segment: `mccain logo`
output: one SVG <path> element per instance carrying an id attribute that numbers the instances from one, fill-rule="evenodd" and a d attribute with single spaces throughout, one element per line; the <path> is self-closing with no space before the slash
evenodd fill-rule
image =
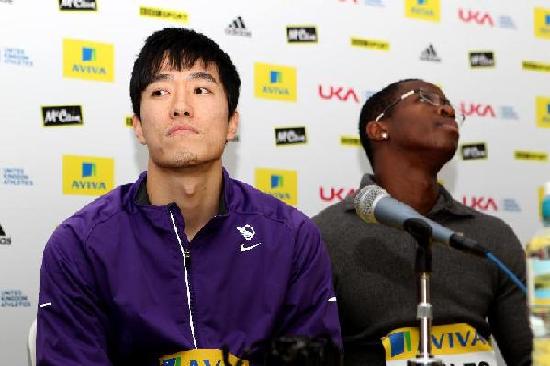
<path id="1" fill-rule="evenodd" d="M 487 147 L 485 143 L 473 143 L 471 144 L 463 144 L 461 147 L 461 154 L 463 160 L 468 160 L 487 159 L 488 156 L 487 151 Z"/>
<path id="2" fill-rule="evenodd" d="M 275 139 L 276 145 L 303 144 L 307 142 L 306 133 L 305 127 L 289 127 L 285 128 L 275 128 Z"/>
<path id="3" fill-rule="evenodd" d="M 81 106 L 75 105 L 71 106 L 42 106 L 43 124 L 45 127 L 56 126 L 72 126 L 83 125 L 82 109 Z"/>
<path id="4" fill-rule="evenodd" d="M 469 53 L 470 65 L 472 68 L 495 67 L 495 57 L 494 52 L 490 51 L 473 51 Z"/>
<path id="5" fill-rule="evenodd" d="M 318 42 L 317 30 L 315 26 L 287 26 L 286 29 L 287 35 L 287 39 L 288 43 L 314 43 Z"/>
<path id="6" fill-rule="evenodd" d="M 97 7 L 96 0 L 59 0 L 59 9 L 63 11 L 96 11 Z"/>

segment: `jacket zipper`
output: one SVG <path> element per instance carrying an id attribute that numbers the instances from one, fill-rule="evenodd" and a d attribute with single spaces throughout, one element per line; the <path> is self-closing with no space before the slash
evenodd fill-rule
<path id="1" fill-rule="evenodd" d="M 178 232 L 174 216 L 171 210 L 169 210 L 173 226 L 173 229 L 179 244 L 184 263 L 184 268 L 185 280 L 187 299 L 189 314 L 190 327 L 193 340 L 194 348 L 197 349 L 197 344 L 195 332 L 191 302 L 191 295 L 189 279 L 188 266 L 188 262 L 190 262 L 190 251 L 185 249 L 183 246 L 183 244 Z"/>

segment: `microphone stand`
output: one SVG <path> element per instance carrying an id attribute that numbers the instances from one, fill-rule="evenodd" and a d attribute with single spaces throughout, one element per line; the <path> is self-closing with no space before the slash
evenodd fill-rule
<path id="1" fill-rule="evenodd" d="M 407 360 L 407 366 L 445 366 L 442 361 L 434 358 L 431 352 L 432 348 L 432 336 L 431 332 L 432 320 L 432 313 L 430 279 L 432 268 L 431 235 L 432 231 L 431 227 L 422 219 L 414 218 L 405 221 L 403 226 L 406 231 L 414 237 L 418 244 L 417 248 L 415 268 L 418 279 L 418 296 L 419 302 L 417 306 L 417 317 L 420 322 L 420 341 L 418 353 L 415 360 Z"/>

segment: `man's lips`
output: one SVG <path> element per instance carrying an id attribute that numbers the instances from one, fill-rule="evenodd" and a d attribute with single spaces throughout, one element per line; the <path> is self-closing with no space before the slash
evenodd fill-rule
<path id="1" fill-rule="evenodd" d="M 446 118 L 438 120 L 436 124 L 439 126 L 444 126 L 452 128 L 458 130 L 458 124 L 454 118 L 450 117 L 448 118 Z"/>
<path id="2" fill-rule="evenodd" d="M 189 125 L 176 125 L 169 129 L 167 133 L 167 136 L 171 136 L 179 132 L 184 132 L 182 133 L 188 132 L 197 134 L 198 132 L 196 129 Z"/>

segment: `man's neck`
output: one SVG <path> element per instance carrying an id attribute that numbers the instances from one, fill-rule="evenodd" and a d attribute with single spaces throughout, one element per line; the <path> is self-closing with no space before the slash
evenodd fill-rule
<path id="1" fill-rule="evenodd" d="M 437 184 L 437 173 L 438 169 L 431 169 L 422 164 L 415 164 L 410 161 L 403 159 L 392 159 L 392 163 L 376 164 L 375 173 L 375 177 L 377 184 L 386 189 L 392 197 L 410 206 L 422 214 L 428 213 L 433 207 L 437 200 L 439 192 L 439 188 Z"/>
<path id="2" fill-rule="evenodd" d="M 190 242 L 196 234 L 219 210 L 219 202 L 222 183 L 222 167 L 220 161 L 198 166 L 174 169 L 161 168 L 150 160 L 148 165 L 147 184 L 147 190 L 151 203 L 155 205 L 164 205 L 175 202 L 181 211 L 185 221 L 185 233 Z"/>

